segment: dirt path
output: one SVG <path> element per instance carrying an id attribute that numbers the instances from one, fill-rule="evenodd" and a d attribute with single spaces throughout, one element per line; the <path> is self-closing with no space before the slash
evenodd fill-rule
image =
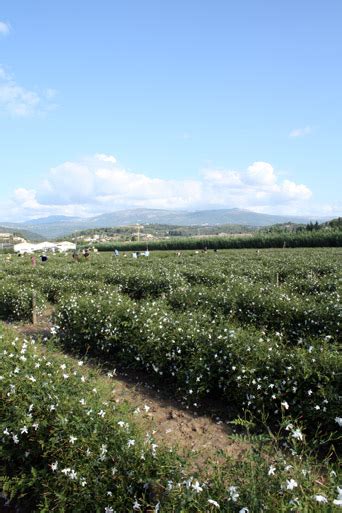
<path id="1" fill-rule="evenodd" d="M 221 420 L 214 412 L 208 413 L 189 411 L 176 400 L 165 397 L 166 392 L 153 387 L 147 382 L 141 381 L 130 374 L 115 375 L 115 387 L 117 401 L 126 401 L 130 404 L 136 406 L 135 414 L 137 418 L 141 418 L 150 431 L 154 430 L 154 436 L 157 441 L 170 447 L 177 446 L 181 454 L 193 453 L 193 461 L 202 466 L 210 457 L 211 462 L 220 461 L 224 455 L 239 459 L 246 450 L 247 445 L 232 440 L 229 436 L 232 431 L 228 423 Z"/>

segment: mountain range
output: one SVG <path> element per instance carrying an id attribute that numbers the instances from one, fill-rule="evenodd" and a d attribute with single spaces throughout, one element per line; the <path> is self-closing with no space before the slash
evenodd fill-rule
<path id="1" fill-rule="evenodd" d="M 303 216 L 275 215 L 263 214 L 237 208 L 225 209 L 189 211 L 154 209 L 137 208 L 137 209 L 123 210 L 87 218 L 64 216 L 60 215 L 34 219 L 19 223 L 12 223 L 0 222 L 1 226 L 18 231 L 27 230 L 47 239 L 51 239 L 65 236 L 77 231 L 98 228 L 105 228 L 138 224 L 142 225 L 155 224 L 163 224 L 181 226 L 193 226 L 235 224 L 257 227 L 262 227 L 280 223 L 306 223 L 317 221 L 316 217 Z M 331 218 L 319 218 L 320 223 Z"/>

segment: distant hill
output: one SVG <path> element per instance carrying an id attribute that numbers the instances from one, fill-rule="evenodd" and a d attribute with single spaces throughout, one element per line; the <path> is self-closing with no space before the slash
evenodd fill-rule
<path id="1" fill-rule="evenodd" d="M 263 227 L 281 223 L 307 223 L 316 221 L 315 217 L 283 216 L 263 214 L 241 209 L 223 209 L 209 210 L 187 211 L 139 208 L 113 212 L 89 218 L 83 218 L 63 216 L 52 216 L 32 220 L 21 223 L 2 223 L 5 228 L 9 227 L 18 231 L 26 230 L 34 232 L 45 238 L 57 238 L 81 230 L 138 224 L 158 224 L 184 226 L 211 226 L 227 224 L 242 225 L 256 227 Z M 321 222 L 329 219 L 325 217 Z"/>
<path id="2" fill-rule="evenodd" d="M 153 238 L 188 237 L 218 236 L 223 234 L 231 235 L 252 234 L 259 228 L 234 224 L 216 225 L 200 225 L 184 226 L 160 224 L 146 224 L 140 226 L 139 233 L 140 240 L 152 240 Z M 96 237 L 101 242 L 106 242 L 109 240 L 131 241 L 137 239 L 137 225 L 131 225 L 109 227 L 93 228 L 85 230 L 81 230 L 68 235 L 64 235 L 62 238 L 71 241 Z"/>
<path id="3" fill-rule="evenodd" d="M 82 218 L 69 216 L 59 215 L 53 215 L 55 216 L 50 216 L 41 218 L 33 219 L 28 222 L 31 225 L 42 225 L 49 224 L 64 223 L 64 222 L 68 223 L 70 222 L 82 220 Z"/>
<path id="4" fill-rule="evenodd" d="M 0 226 L 0 233 L 11 233 L 11 235 L 21 237 L 27 240 L 28 241 L 37 242 L 45 240 L 42 236 L 34 232 L 28 230 L 22 229 L 14 229 L 7 226 Z"/>

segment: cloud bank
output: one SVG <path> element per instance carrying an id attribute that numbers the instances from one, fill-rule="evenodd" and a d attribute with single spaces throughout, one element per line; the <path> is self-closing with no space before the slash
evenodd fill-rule
<path id="1" fill-rule="evenodd" d="M 285 179 L 281 180 L 272 165 L 266 162 L 254 162 L 243 171 L 209 168 L 202 170 L 197 179 L 174 179 L 152 178 L 144 174 L 135 173 L 122 167 L 114 156 L 99 153 L 78 162 L 67 161 L 50 170 L 36 189 L 17 188 L 9 202 L 0 209 L 0 216 L 4 220 L 5 209 L 12 219 L 24 219 L 54 214 L 86 216 L 128 208 L 142 207 L 146 208 L 177 209 L 244 208 L 260 212 L 299 213 L 312 194 L 308 186 Z"/>

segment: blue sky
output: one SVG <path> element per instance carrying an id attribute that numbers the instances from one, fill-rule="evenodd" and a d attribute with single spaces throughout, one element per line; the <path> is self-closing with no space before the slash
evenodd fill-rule
<path id="1" fill-rule="evenodd" d="M 342 37 L 341 33 L 342 3 L 338 0 L 288 0 L 284 2 L 253 0 L 230 2 L 223 0 L 130 0 L 120 1 L 58 0 L 26 2 L 22 0 L 2 0 L 0 11 L 0 118 L 1 152 L 0 220 L 19 220 L 59 213 L 85 216 L 135 206 L 192 209 L 241 207 L 268 213 L 341 215 L 342 123 Z"/>

